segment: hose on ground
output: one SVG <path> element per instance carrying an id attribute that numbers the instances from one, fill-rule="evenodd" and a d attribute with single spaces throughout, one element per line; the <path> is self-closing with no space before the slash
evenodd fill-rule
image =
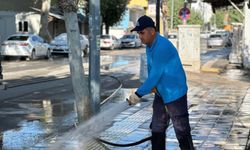
<path id="1" fill-rule="evenodd" d="M 131 143 L 121 144 L 117 143 L 113 143 L 99 138 L 96 138 L 96 140 L 102 142 L 102 143 L 114 146 L 121 147 L 128 147 L 138 145 L 145 142 L 149 140 L 151 140 L 152 136 L 151 136 L 144 138 L 138 141 Z"/>

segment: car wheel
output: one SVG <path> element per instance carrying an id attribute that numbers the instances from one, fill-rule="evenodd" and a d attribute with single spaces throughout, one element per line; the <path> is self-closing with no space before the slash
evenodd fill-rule
<path id="1" fill-rule="evenodd" d="M 37 57 L 35 51 L 36 50 L 32 50 L 32 52 L 30 58 L 31 60 L 35 60 Z"/>
<path id="2" fill-rule="evenodd" d="M 52 57 L 51 54 L 51 50 L 49 48 L 47 51 L 46 58 L 49 59 Z"/>
<path id="3" fill-rule="evenodd" d="M 134 48 L 137 48 L 137 44 L 135 42 Z"/>
<path id="4" fill-rule="evenodd" d="M 87 45 L 86 47 L 83 51 L 83 57 L 87 56 L 89 52 L 87 51 L 89 51 L 89 47 Z"/>
<path id="5" fill-rule="evenodd" d="M 46 55 L 46 59 L 50 59 L 51 57 L 51 51 L 52 50 L 48 49 Z"/>

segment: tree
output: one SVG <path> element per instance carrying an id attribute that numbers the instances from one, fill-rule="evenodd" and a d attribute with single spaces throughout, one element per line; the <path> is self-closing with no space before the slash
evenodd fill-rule
<path id="1" fill-rule="evenodd" d="M 101 8 L 102 24 L 100 25 L 105 25 L 105 28 L 106 34 L 109 34 L 109 27 L 114 25 L 118 22 L 121 21 L 123 15 L 126 9 L 127 3 L 128 5 L 128 0 L 101 0 Z"/>
<path id="2" fill-rule="evenodd" d="M 170 11 L 169 16 L 172 16 L 173 16 L 173 28 L 177 28 L 178 25 L 182 24 L 182 20 L 178 18 L 178 14 L 180 9 L 183 7 L 184 1 L 185 0 L 173 0 L 174 2 L 174 9 L 172 12 L 172 1 L 170 0 L 168 2 L 168 10 L 170 10 L 169 13 Z M 171 18 L 169 17 L 168 20 L 169 26 L 171 26 Z M 173 15 L 171 14 L 173 11 Z"/>
<path id="3" fill-rule="evenodd" d="M 200 13 L 193 10 L 191 10 L 191 14 L 189 19 L 187 20 L 187 24 L 202 25 L 204 22 L 202 17 Z"/>
<path id="4" fill-rule="evenodd" d="M 225 24 L 224 24 L 223 20 L 224 22 L 224 18 L 225 16 L 223 15 L 227 14 L 225 12 L 225 8 L 219 8 L 221 9 L 217 9 L 215 13 L 211 19 L 211 22 L 215 22 L 216 26 L 216 27 L 221 28 L 223 28 Z M 229 10 L 227 10 L 229 14 L 228 23 L 229 24 L 233 23 L 234 22 L 243 22 L 243 16 L 236 10 L 231 7 L 227 8 Z"/>
<path id="5" fill-rule="evenodd" d="M 183 24 L 182 20 L 179 17 L 178 19 L 178 14 L 180 9 L 183 8 L 184 4 L 184 0 L 173 0 L 174 1 L 173 20 L 173 28 L 177 28 L 178 25 Z M 191 9 L 190 17 L 187 21 L 187 24 L 198 24 L 202 25 L 203 23 L 203 21 L 201 15 L 199 13 L 192 10 Z M 171 10 L 172 3 L 171 2 L 172 0 L 168 0 L 168 9 Z M 168 17 L 168 23 L 171 23 L 170 17 Z M 169 11 L 169 16 L 171 16 L 171 12 L 173 11 Z M 189 10 L 190 9 L 190 5 L 188 5 Z M 169 25 L 170 27 L 170 24 Z"/>
<path id="6" fill-rule="evenodd" d="M 81 54 L 80 45 L 80 36 L 78 23 L 77 14 L 77 8 L 76 1 L 74 0 L 58 0 L 58 4 L 59 8 L 63 10 L 66 28 L 68 41 L 69 49 L 70 53 L 69 54 L 70 69 L 73 88 L 74 94 L 75 94 L 77 111 L 78 121 L 81 122 L 88 119 L 92 116 L 93 113 L 91 109 L 92 107 L 93 109 L 92 104 L 89 98 L 89 91 L 88 78 L 84 75 L 84 71 Z"/>
<path id="7" fill-rule="evenodd" d="M 51 37 L 50 32 L 48 30 L 48 15 L 49 13 L 51 0 L 42 0 L 41 16 L 40 22 L 40 26 L 39 35 L 44 38 L 47 42 L 50 42 L 52 38 Z"/>

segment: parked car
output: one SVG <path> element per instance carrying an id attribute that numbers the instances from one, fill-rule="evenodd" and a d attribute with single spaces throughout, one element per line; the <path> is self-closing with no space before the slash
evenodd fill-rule
<path id="1" fill-rule="evenodd" d="M 69 52 L 69 47 L 67 41 L 67 33 L 61 33 L 61 34 L 57 36 L 52 40 L 50 44 L 51 54 L 68 54 Z M 85 56 L 89 53 L 89 42 L 88 38 L 84 35 L 80 34 L 80 44 L 82 52 L 83 52 L 82 55 Z"/>
<path id="2" fill-rule="evenodd" d="M 232 40 L 231 42 L 232 38 L 232 33 L 230 31 L 224 30 L 217 30 L 216 33 L 217 34 L 223 35 L 222 36 L 226 41 L 226 45 L 224 46 L 232 46 Z"/>
<path id="3" fill-rule="evenodd" d="M 27 57 L 33 60 L 34 59 L 35 59 L 38 57 L 43 56 L 47 58 L 49 58 L 51 55 L 49 48 L 49 44 L 45 42 L 44 43 L 44 39 L 37 35 L 31 34 L 16 34 L 9 36 L 1 45 L 1 52 L 2 56 L 7 57 L 12 56 L 16 56 Z"/>
<path id="4" fill-rule="evenodd" d="M 128 35 L 124 35 L 121 39 L 121 47 L 126 48 L 134 48 L 141 47 L 142 45 L 142 43 L 138 35 L 136 34 L 126 34 Z"/>
<path id="5" fill-rule="evenodd" d="M 203 39 L 205 39 L 209 38 L 209 37 L 211 33 L 208 31 L 203 31 L 200 33 L 200 37 Z"/>
<path id="6" fill-rule="evenodd" d="M 226 46 L 227 40 L 222 36 L 224 35 L 218 34 L 211 34 L 208 39 L 207 44 L 207 45 L 209 48 L 216 47 L 222 47 Z"/>
<path id="7" fill-rule="evenodd" d="M 178 49 L 178 46 L 177 48 L 178 44 L 178 38 L 177 33 L 168 33 L 168 38 L 171 43 Z"/>
<path id="8" fill-rule="evenodd" d="M 112 50 L 116 48 L 120 48 L 121 44 L 120 40 L 118 40 L 115 36 L 111 35 L 101 35 L 100 42 L 100 48 L 103 49 L 110 49 Z"/>

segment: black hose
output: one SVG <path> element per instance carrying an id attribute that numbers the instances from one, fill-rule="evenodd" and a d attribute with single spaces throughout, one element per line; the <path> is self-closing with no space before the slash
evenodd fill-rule
<path id="1" fill-rule="evenodd" d="M 114 146 L 121 147 L 125 147 L 134 146 L 140 144 L 149 140 L 151 140 L 152 136 L 151 136 L 144 138 L 138 141 L 131 143 L 121 144 L 109 142 L 105 140 L 98 138 L 96 138 L 96 140 L 102 142 L 102 143 Z M 195 106 L 195 104 L 192 105 L 192 104 L 187 108 L 190 109 L 190 108 Z M 171 124 L 172 126 L 172 122 L 169 126 L 169 128 Z"/>
<path id="2" fill-rule="evenodd" d="M 109 142 L 105 140 L 98 138 L 95 140 L 102 142 L 102 143 L 114 146 L 121 147 L 125 147 L 134 146 L 140 144 L 149 140 L 151 140 L 152 136 L 150 136 L 145 138 L 144 138 L 138 141 L 131 143 L 121 144 Z"/>

